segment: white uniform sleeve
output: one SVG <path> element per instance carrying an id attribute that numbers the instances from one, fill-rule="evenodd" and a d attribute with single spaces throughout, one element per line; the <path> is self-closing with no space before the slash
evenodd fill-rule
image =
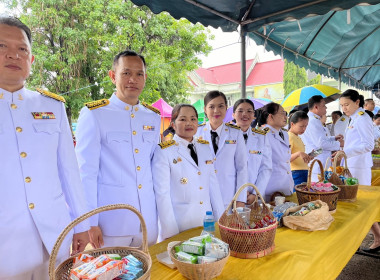
<path id="1" fill-rule="evenodd" d="M 255 184 L 262 195 L 265 195 L 265 190 L 269 181 L 272 171 L 272 151 L 267 134 L 263 137 L 265 138 L 264 143 L 265 145 L 263 151 L 263 155 L 260 167 L 259 166 L 258 175 Z"/>
<path id="2" fill-rule="evenodd" d="M 321 122 L 318 119 L 310 121 L 308 128 L 307 126 L 308 133 L 304 136 L 308 138 L 307 141 L 314 143 L 315 146 L 321 148 L 325 151 L 335 151 L 340 149 L 340 143 L 337 141 L 335 141 L 335 137 L 330 137 L 326 136 L 326 135 Z"/>
<path id="3" fill-rule="evenodd" d="M 66 201 L 69 207 L 70 213 L 72 220 L 80 216 L 89 211 L 88 205 L 85 196 L 79 173 L 78 165 L 74 150 L 73 140 L 64 105 L 62 103 L 61 115 L 61 125 L 60 123 L 61 130 L 57 154 L 58 164 L 59 176 Z M 83 232 L 89 229 L 89 221 L 85 221 L 76 226 L 75 232 Z"/>
<path id="4" fill-rule="evenodd" d="M 98 192 L 97 189 L 97 185 L 99 169 L 101 145 L 100 132 L 97 122 L 92 112 L 85 106 L 81 111 L 78 121 L 76 133 L 77 144 L 75 149 L 78 161 L 82 181 L 90 209 L 96 209 L 98 204 L 97 197 Z M 91 226 L 98 226 L 98 215 L 90 217 Z"/>
<path id="5" fill-rule="evenodd" d="M 224 208 L 223 198 L 220 189 L 218 181 L 215 172 L 211 174 L 209 190 L 210 194 L 210 198 L 214 216 L 216 220 L 219 220 L 225 209 Z"/>
<path id="6" fill-rule="evenodd" d="M 360 143 L 357 145 L 345 145 L 344 149 L 343 149 L 349 159 L 350 158 L 368 152 L 372 151 L 374 147 L 374 140 L 372 123 L 368 121 L 365 121 L 365 116 L 359 116 L 359 118 L 363 118 L 363 121 L 359 121 L 360 119 L 357 122 L 356 127 L 358 131 L 358 133 L 357 137 L 360 137 Z"/>
<path id="7" fill-rule="evenodd" d="M 247 153 L 245 143 L 243 136 L 243 134 L 239 129 L 238 134 L 237 141 L 236 146 L 237 144 L 234 161 L 235 159 L 236 177 L 236 182 L 235 193 L 237 192 L 240 187 L 244 184 L 248 182 L 248 170 Z M 237 200 L 246 203 L 247 199 L 247 190 L 241 192 Z"/>
<path id="8" fill-rule="evenodd" d="M 153 156 L 152 163 L 152 168 L 153 182 L 156 200 L 158 214 L 160 222 L 161 228 L 161 235 L 164 240 L 179 233 L 179 230 L 175 216 L 171 198 L 171 173 L 169 161 L 167 157 L 163 151 L 160 146 L 157 145 Z"/>

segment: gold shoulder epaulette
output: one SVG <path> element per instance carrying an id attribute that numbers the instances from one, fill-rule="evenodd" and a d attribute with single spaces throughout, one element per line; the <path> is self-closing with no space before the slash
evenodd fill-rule
<path id="1" fill-rule="evenodd" d="M 288 132 L 288 130 L 284 128 L 281 128 L 282 130 Z"/>
<path id="2" fill-rule="evenodd" d="M 169 147 L 175 144 L 176 143 L 175 140 L 168 140 L 170 141 L 165 141 L 158 144 L 161 148 L 162 149 L 168 148 Z"/>
<path id="3" fill-rule="evenodd" d="M 198 139 L 197 142 L 203 144 L 209 144 L 209 141 L 201 139 Z"/>
<path id="4" fill-rule="evenodd" d="M 141 104 L 148 109 L 149 109 L 154 112 L 158 114 L 159 115 L 161 115 L 160 110 L 150 105 L 145 102 L 142 102 Z"/>
<path id="5" fill-rule="evenodd" d="M 107 105 L 111 102 L 107 99 L 100 99 L 102 100 L 98 100 L 85 103 L 85 105 L 89 110 L 93 110 Z"/>
<path id="6" fill-rule="evenodd" d="M 226 126 L 237 129 L 241 129 L 240 128 L 239 126 L 228 123 L 225 123 Z"/>
<path id="7" fill-rule="evenodd" d="M 198 127 L 201 127 L 206 125 L 205 121 L 204 123 L 198 124 Z"/>
<path id="8" fill-rule="evenodd" d="M 59 101 L 65 103 L 65 98 L 61 96 L 43 89 L 37 88 L 36 90 L 42 95 Z"/>
<path id="9" fill-rule="evenodd" d="M 361 111 L 357 113 L 361 116 L 365 114 L 363 113 L 365 112 Z"/>
<path id="10" fill-rule="evenodd" d="M 253 128 L 252 127 L 252 132 L 263 135 L 266 135 L 269 130 L 269 128 L 265 128 L 264 130 Z"/>

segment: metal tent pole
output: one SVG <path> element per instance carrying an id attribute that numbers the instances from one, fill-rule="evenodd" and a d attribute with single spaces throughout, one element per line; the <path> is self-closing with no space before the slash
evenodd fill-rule
<path id="1" fill-rule="evenodd" d="M 243 26 L 240 25 L 240 30 L 241 50 L 241 98 L 246 98 L 246 33 L 244 30 Z"/>

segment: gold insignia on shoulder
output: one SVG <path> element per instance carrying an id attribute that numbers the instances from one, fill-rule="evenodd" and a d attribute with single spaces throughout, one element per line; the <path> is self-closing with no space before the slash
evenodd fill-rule
<path id="1" fill-rule="evenodd" d="M 198 127 L 201 127 L 206 125 L 206 123 L 204 122 L 200 124 L 198 124 Z"/>
<path id="2" fill-rule="evenodd" d="M 284 128 L 281 128 L 282 130 L 288 132 L 288 130 Z"/>
<path id="3" fill-rule="evenodd" d="M 154 112 L 158 114 L 159 115 L 161 115 L 160 110 L 150 105 L 145 102 L 141 102 L 142 105 L 148 109 L 149 109 Z"/>
<path id="4" fill-rule="evenodd" d="M 61 96 L 54 93 L 50 92 L 49 91 L 37 88 L 36 90 L 42 95 L 59 101 L 64 103 L 66 102 L 64 97 Z"/>
<path id="5" fill-rule="evenodd" d="M 362 111 L 358 112 L 358 114 L 362 116 L 363 114 L 364 116 L 364 112 Z"/>
<path id="6" fill-rule="evenodd" d="M 198 139 L 197 142 L 203 144 L 209 144 L 209 141 L 201 139 Z"/>
<path id="7" fill-rule="evenodd" d="M 264 130 L 253 128 L 252 127 L 252 132 L 263 135 L 266 135 L 269 130 L 269 128 L 265 128 Z"/>
<path id="8" fill-rule="evenodd" d="M 165 141 L 158 144 L 161 148 L 162 149 L 168 148 L 169 147 L 175 144 L 176 143 L 175 140 L 168 140 L 170 141 Z"/>
<path id="9" fill-rule="evenodd" d="M 341 118 L 341 121 L 345 121 L 345 118 Z"/>
<path id="10" fill-rule="evenodd" d="M 226 126 L 237 129 L 240 129 L 240 127 L 236 125 L 228 123 L 225 123 Z"/>
<path id="11" fill-rule="evenodd" d="M 85 105 L 89 110 L 93 110 L 107 105 L 111 102 L 107 99 L 100 99 L 102 100 L 98 100 L 85 103 Z"/>

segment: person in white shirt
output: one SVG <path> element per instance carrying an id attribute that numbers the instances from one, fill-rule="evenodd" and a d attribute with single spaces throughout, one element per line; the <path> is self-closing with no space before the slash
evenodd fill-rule
<path id="1" fill-rule="evenodd" d="M 160 226 L 159 240 L 163 240 L 190 228 L 202 226 L 204 216 L 207 211 L 212 211 L 216 220 L 218 220 L 225 210 L 213 162 L 213 156 L 208 141 L 197 139 L 194 135 L 196 134 L 198 126 L 198 115 L 196 110 L 192 105 L 186 104 L 175 105 L 172 112 L 171 123 L 175 133 L 173 139 L 159 144 L 155 150 L 152 162 L 153 181 L 156 198 L 157 208 Z"/>
<path id="2" fill-rule="evenodd" d="M 374 115 L 373 119 L 374 133 L 374 137 L 375 141 L 379 139 L 380 137 L 380 114 L 375 114 L 377 115 Z"/>
<path id="3" fill-rule="evenodd" d="M 25 88 L 25 81 L 29 76 L 33 60 L 30 29 L 15 17 L 0 17 L 0 160 L 0 279 L 13 280 L 49 280 L 48 272 L 49 256 L 62 230 L 74 219 L 88 211 L 79 174 L 78 164 L 75 155 L 71 131 L 67 117 L 63 97 L 43 90 L 32 91 Z M 83 251 L 89 240 L 88 233 L 89 225 L 86 221 L 75 228 L 75 233 L 65 240 L 58 255 L 59 262 L 69 257 L 71 239 L 73 253 Z"/>
<path id="4" fill-rule="evenodd" d="M 236 121 L 236 124 L 241 128 L 246 145 L 248 161 L 248 181 L 256 186 L 261 194 L 264 195 L 270 177 L 272 172 L 272 152 L 267 134 L 267 131 L 261 130 L 262 129 L 251 128 L 251 124 L 254 119 L 255 110 L 253 102 L 248 99 L 238 99 L 233 106 L 233 116 Z M 248 195 L 248 204 L 253 203 L 254 195 Z M 254 192 L 251 189 L 249 193 Z"/>
<path id="5" fill-rule="evenodd" d="M 342 115 L 343 114 L 339 111 L 333 111 L 331 115 L 332 121 L 332 123 L 326 125 L 327 128 L 328 126 L 331 136 L 335 136 L 335 125 L 336 123 Z M 337 134 L 339 134 L 338 132 Z"/>
<path id="6" fill-rule="evenodd" d="M 364 110 L 369 110 L 367 111 L 373 112 L 375 108 L 376 105 L 373 99 L 372 98 L 368 98 L 364 100 L 364 104 L 363 106 Z"/>
<path id="7" fill-rule="evenodd" d="M 324 153 L 323 153 L 315 157 L 318 159 L 324 164 L 332 151 L 338 151 L 344 144 L 343 135 L 329 136 L 325 129 L 321 121 L 321 117 L 326 114 L 326 106 L 325 101 L 322 96 L 318 95 L 311 97 L 308 102 L 308 106 L 309 110 L 308 114 L 309 118 L 309 123 L 304 134 L 300 136 L 305 145 L 305 152 L 310 153 L 314 150 L 322 148 Z M 312 182 L 318 182 L 318 175 L 320 172 L 318 168 L 314 168 L 312 174 Z"/>
<path id="8" fill-rule="evenodd" d="M 238 189 L 244 184 L 248 182 L 247 161 L 247 156 L 244 138 L 242 133 L 239 127 L 234 125 L 223 122 L 227 109 L 227 100 L 225 94 L 219 91 L 209 91 L 204 98 L 204 110 L 209 121 L 199 126 L 197 133 L 198 137 L 208 141 L 213 154 L 217 177 L 223 198 L 225 209 L 229 205 Z M 238 207 L 243 207 L 247 199 L 247 193 L 243 191 L 238 198 Z"/>

